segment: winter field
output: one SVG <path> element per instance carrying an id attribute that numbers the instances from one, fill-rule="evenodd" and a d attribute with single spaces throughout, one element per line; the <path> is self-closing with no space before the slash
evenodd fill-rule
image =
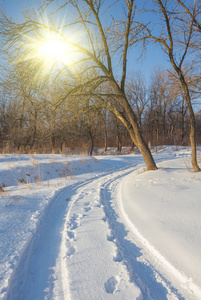
<path id="1" fill-rule="evenodd" d="M 45 155 L 0 155 L 0 183 L 1 187 L 0 200 L 0 299 L 33 300 L 39 299 L 94 300 L 120 299 L 125 300 L 142 299 L 146 300 L 153 299 L 159 300 L 174 299 L 197 300 L 201 298 L 201 173 L 193 173 L 190 169 L 190 149 L 170 147 L 163 147 L 158 152 L 153 154 L 159 168 L 157 171 L 145 172 L 145 166 L 141 155 L 99 156 L 94 157 L 80 156 Z"/>

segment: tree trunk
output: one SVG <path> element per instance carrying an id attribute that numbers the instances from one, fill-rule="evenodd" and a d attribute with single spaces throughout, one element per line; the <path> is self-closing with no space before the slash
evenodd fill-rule
<path id="1" fill-rule="evenodd" d="M 36 129 L 37 131 L 36 125 L 34 125 L 32 131 L 32 140 L 30 144 L 30 149 L 32 149 L 34 145 L 36 136 Z"/>
<path id="2" fill-rule="evenodd" d="M 93 136 L 91 130 L 89 130 L 89 133 L 91 144 L 89 152 L 89 155 L 92 156 L 94 147 L 94 141 Z"/>
<path id="3" fill-rule="evenodd" d="M 54 153 L 55 149 L 55 135 L 53 131 L 51 134 L 51 143 L 52 153 Z"/>
<path id="4" fill-rule="evenodd" d="M 139 129 L 137 123 L 136 117 L 129 104 L 128 102 L 125 108 L 125 109 L 127 113 L 133 129 L 134 137 L 133 139 L 133 133 L 132 135 L 130 131 L 130 135 L 133 141 L 138 148 L 141 153 L 143 157 L 148 170 L 157 170 L 157 167 L 154 160 L 150 150 L 148 146 L 145 142 Z"/>
<path id="5" fill-rule="evenodd" d="M 63 138 L 61 138 L 60 143 L 60 152 L 63 153 L 64 147 L 64 143 Z"/>
<path id="6" fill-rule="evenodd" d="M 200 170 L 200 169 L 197 162 L 197 154 L 195 138 L 195 116 L 193 110 L 190 113 L 190 135 L 191 151 L 191 161 L 194 172 L 199 172 Z"/>
<path id="7" fill-rule="evenodd" d="M 148 146 L 145 142 L 138 128 L 134 118 L 132 120 L 132 116 L 130 116 L 130 120 L 136 127 L 133 128 L 133 126 L 128 130 L 131 138 L 135 145 L 137 146 L 143 157 L 148 170 L 157 170 L 157 167 L 154 160 L 150 150 Z"/>
<path id="8" fill-rule="evenodd" d="M 120 140 L 120 135 L 121 134 L 117 133 L 117 150 L 118 154 L 120 154 L 122 149 L 121 138 Z"/>
<path id="9" fill-rule="evenodd" d="M 184 137 L 184 119 L 186 110 L 184 106 L 184 103 L 185 99 L 186 98 L 182 97 L 182 110 L 181 115 L 182 113 L 181 120 L 181 135 L 182 143 L 183 145 Z"/>
<path id="10" fill-rule="evenodd" d="M 108 146 L 107 139 L 107 131 L 105 127 L 105 136 L 104 143 L 105 141 L 104 149 L 105 147 L 105 152 L 107 152 L 107 146 L 108 148 L 107 144 Z"/>
<path id="11" fill-rule="evenodd" d="M 190 135 L 191 153 L 191 161 L 194 172 L 199 172 L 200 170 L 200 169 L 197 162 L 197 155 L 195 137 L 196 128 L 195 121 L 195 115 L 192 106 L 191 99 L 188 87 L 184 78 L 183 74 L 180 72 L 179 71 L 179 76 L 183 89 L 185 93 L 185 96 L 189 111 L 190 115 Z"/>
<path id="12" fill-rule="evenodd" d="M 184 137 L 184 116 L 182 112 L 181 125 L 181 137 L 182 143 L 183 145 Z"/>
<path id="13" fill-rule="evenodd" d="M 143 157 L 148 170 L 157 170 L 157 167 L 154 160 L 150 150 L 148 146 L 144 140 L 142 136 L 142 134 L 139 129 L 136 116 L 129 103 L 125 95 L 121 90 L 117 84 L 113 84 L 113 86 L 117 92 L 117 93 L 121 95 L 121 103 L 124 108 L 129 120 L 131 125 L 130 127 L 126 126 L 126 127 L 129 132 L 131 138 L 134 143 L 138 148 Z"/>

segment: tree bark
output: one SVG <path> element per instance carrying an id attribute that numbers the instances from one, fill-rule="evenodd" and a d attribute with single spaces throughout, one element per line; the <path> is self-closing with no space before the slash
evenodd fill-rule
<path id="1" fill-rule="evenodd" d="M 148 170 L 157 170 L 157 167 L 150 150 L 148 146 L 143 138 L 142 134 L 140 131 L 139 126 L 138 128 L 137 118 L 128 101 L 125 95 L 121 90 L 117 84 L 113 86 L 119 95 L 120 93 L 121 97 L 122 101 L 121 100 L 122 105 L 124 108 L 130 122 L 131 126 L 131 128 L 127 128 L 131 137 L 132 140 L 136 146 L 137 146 L 143 157 Z"/>
<path id="2" fill-rule="evenodd" d="M 156 170 L 157 168 L 157 167 L 154 160 L 150 150 L 148 146 L 144 140 L 138 126 L 135 114 L 134 113 L 130 107 L 129 103 L 127 103 L 126 108 L 127 113 L 132 126 L 135 138 L 134 140 L 133 135 L 131 131 L 129 132 L 131 137 L 133 141 L 136 145 L 140 151 L 143 157 L 148 170 Z"/>
<path id="3" fill-rule="evenodd" d="M 93 136 L 91 130 L 89 130 L 89 134 L 91 143 L 89 154 L 91 156 L 92 156 L 94 147 L 94 141 Z"/>
<path id="4" fill-rule="evenodd" d="M 194 172 L 199 172 L 200 170 L 200 169 L 197 162 L 197 154 L 195 138 L 196 129 L 195 120 L 195 115 L 192 106 L 191 99 L 189 91 L 188 86 L 183 75 L 181 71 L 178 71 L 179 78 L 182 86 L 185 93 L 185 96 L 189 111 L 190 115 L 190 135 L 191 153 L 191 161 Z"/>

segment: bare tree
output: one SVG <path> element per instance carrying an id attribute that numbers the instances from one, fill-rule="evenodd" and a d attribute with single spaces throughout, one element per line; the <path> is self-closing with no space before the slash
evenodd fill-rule
<path id="1" fill-rule="evenodd" d="M 199 97 L 200 97 L 201 91 L 201 72 L 200 74 L 201 67 L 200 63 L 201 59 L 201 8 L 201 1 L 199 0 L 186 2 L 186 1 L 177 0 L 179 7 L 183 10 L 182 13 L 182 19 L 180 18 L 183 24 L 184 28 L 188 27 L 191 22 L 192 22 L 192 28 L 193 26 L 191 42 L 190 46 L 194 56 L 193 60 L 191 63 L 190 68 L 191 74 L 188 74 L 188 81 L 190 85 L 192 91 Z"/>
<path id="2" fill-rule="evenodd" d="M 128 100 L 126 94 L 125 89 L 128 59 L 128 49 L 131 45 L 131 33 L 134 27 L 135 5 L 133 0 L 126 0 L 123 4 L 125 13 L 120 22 L 114 21 L 112 25 L 108 28 L 103 26 L 104 22 L 101 18 L 104 10 L 108 11 L 113 5 L 117 5 L 115 1 L 110 4 L 100 0 L 84 0 L 80 1 L 76 0 L 73 1 L 69 0 L 59 5 L 58 10 L 66 9 L 67 5 L 72 7 L 75 18 L 69 23 L 66 23 L 63 27 L 63 33 L 67 27 L 72 32 L 79 30 L 83 33 L 84 39 L 77 42 L 71 41 L 68 37 L 61 33 L 61 28 L 49 25 L 48 29 L 59 33 L 72 48 L 73 51 L 82 53 L 82 58 L 75 63 L 73 67 L 80 65 L 82 69 L 78 82 L 74 81 L 74 87 L 56 104 L 58 106 L 69 97 L 73 95 L 88 96 L 99 101 L 98 107 L 112 111 L 116 116 L 126 127 L 130 134 L 131 138 L 142 154 L 148 170 L 153 170 L 157 169 L 155 162 L 138 126 L 137 117 Z M 21 24 L 16 23 L 8 19 L 4 16 L 1 21 L 1 33 L 5 39 L 5 43 L 10 46 L 18 47 L 19 41 L 23 42 L 27 45 L 29 42 L 29 37 L 37 36 L 41 33 L 41 29 L 47 29 L 43 23 L 33 18 L 26 17 L 25 22 Z M 100 93 L 101 88 L 107 84 L 110 88 L 109 94 Z M 114 63 L 120 59 L 120 67 L 116 75 L 114 73 L 115 68 Z M 89 78 L 86 75 L 90 69 L 96 70 L 93 77 Z M 35 69 L 38 69 L 41 62 L 35 60 Z M 56 1 L 50 0 L 46 0 L 43 5 L 47 5 Z"/>
<path id="3" fill-rule="evenodd" d="M 131 105 L 134 111 L 136 111 L 137 118 L 140 131 L 142 132 L 142 122 L 143 114 L 147 106 L 148 102 L 147 95 L 147 91 L 146 82 L 142 75 L 141 76 L 140 72 L 129 78 L 126 88 L 127 88 L 127 95 L 129 102 Z"/>
<path id="4" fill-rule="evenodd" d="M 177 0 L 178 4 L 182 7 L 183 7 L 185 11 L 188 18 L 185 19 L 182 20 L 185 22 L 189 22 L 189 20 L 187 19 L 190 18 L 190 21 L 193 21 L 192 25 L 201 33 L 201 22 L 200 18 L 201 10 L 201 4 L 200 0 L 196 1 L 195 0 L 192 4 L 190 1 L 187 5 L 185 1 Z"/>
<path id="5" fill-rule="evenodd" d="M 184 29 L 182 18 L 183 20 L 183 12 L 180 11 L 178 5 L 178 1 L 169 1 L 157 0 L 152 2 L 154 6 L 153 10 L 156 14 L 161 16 L 164 25 L 160 24 L 160 30 L 156 33 L 152 33 L 152 31 L 147 24 L 137 24 L 137 28 L 142 28 L 141 34 L 143 35 L 137 41 L 142 41 L 151 40 L 161 45 L 164 50 L 167 54 L 170 62 L 174 70 L 177 75 L 184 93 L 185 97 L 187 103 L 190 116 L 190 136 L 191 152 L 192 154 L 191 159 L 193 170 L 196 172 L 200 171 L 197 161 L 196 149 L 195 134 L 196 129 L 195 122 L 195 116 L 192 104 L 190 91 L 186 73 L 185 72 L 183 66 L 188 54 L 190 51 L 190 46 L 193 35 L 194 17 L 188 22 Z M 196 3 L 195 1 L 193 11 L 196 11 L 195 7 Z M 136 39 L 134 39 L 134 43 L 136 43 Z"/>

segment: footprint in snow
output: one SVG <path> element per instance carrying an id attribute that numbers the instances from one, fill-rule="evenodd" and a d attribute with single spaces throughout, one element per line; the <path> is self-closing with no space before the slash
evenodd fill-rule
<path id="1" fill-rule="evenodd" d="M 89 206 L 84 208 L 85 212 L 88 212 L 92 210 L 93 209 Z"/>
<path id="2" fill-rule="evenodd" d="M 67 234 L 70 240 L 71 239 L 75 239 L 75 235 L 74 232 L 73 232 L 69 230 L 68 229 Z"/>
<path id="3" fill-rule="evenodd" d="M 107 222 L 107 219 L 105 215 L 101 220 L 102 220 L 102 224 L 103 223 Z"/>
<path id="4" fill-rule="evenodd" d="M 69 257 L 73 255 L 74 253 L 75 255 L 76 249 L 72 246 L 70 246 L 67 251 L 67 256 Z"/>
<path id="5" fill-rule="evenodd" d="M 105 290 L 107 293 L 114 294 L 117 288 L 117 286 L 119 282 L 119 278 L 116 276 L 117 277 L 113 276 L 111 277 L 105 282 L 104 287 L 105 285 Z"/>
<path id="6" fill-rule="evenodd" d="M 79 223 L 74 220 L 71 224 L 70 227 L 71 230 L 73 230 L 77 228 L 78 228 L 79 224 Z"/>
<path id="7" fill-rule="evenodd" d="M 116 254 L 113 258 L 113 261 L 118 262 L 122 262 L 123 260 L 123 256 L 120 250 L 118 250 L 117 249 Z"/>
<path id="8" fill-rule="evenodd" d="M 70 222 L 70 229 L 73 230 L 77 228 L 78 228 L 78 227 L 80 224 L 80 219 L 84 216 L 82 215 L 75 214 L 71 217 Z"/>
<path id="9" fill-rule="evenodd" d="M 107 235 L 107 240 L 111 242 L 114 242 L 115 240 L 115 235 L 114 237 L 113 233 L 111 233 Z"/>
<path id="10" fill-rule="evenodd" d="M 94 208 L 91 206 L 91 202 L 85 202 L 84 204 L 84 208 L 83 209 L 85 213 L 89 212 Z M 87 216 L 87 214 L 83 214 L 83 217 Z"/>

